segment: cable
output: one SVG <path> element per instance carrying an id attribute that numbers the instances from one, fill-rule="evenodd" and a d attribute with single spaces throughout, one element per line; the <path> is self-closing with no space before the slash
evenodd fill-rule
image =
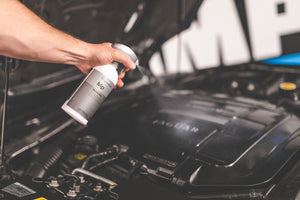
<path id="1" fill-rule="evenodd" d="M 105 156 L 115 154 L 113 153 L 118 153 L 119 149 L 118 146 L 111 146 L 113 147 L 109 148 L 105 151 L 93 154 L 87 157 L 83 163 L 81 167 L 82 168 L 84 169 L 84 167 L 85 169 L 89 161 L 93 158 Z"/>
<path id="2" fill-rule="evenodd" d="M 94 170 L 94 169 L 103 165 L 111 162 L 117 159 L 118 159 L 118 157 L 114 157 L 109 159 L 108 159 L 98 163 L 93 166 L 89 167 L 89 170 Z"/>

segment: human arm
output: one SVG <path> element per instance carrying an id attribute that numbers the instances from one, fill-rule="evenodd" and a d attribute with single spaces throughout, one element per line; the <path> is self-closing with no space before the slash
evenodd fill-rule
<path id="1" fill-rule="evenodd" d="M 80 69 L 84 73 L 88 73 L 93 66 L 108 64 L 114 61 L 121 62 L 129 69 L 134 69 L 135 65 L 127 55 L 111 47 L 111 43 L 93 44 L 82 41 L 55 28 L 46 23 L 25 6 L 17 0 L 0 0 L 0 22 L 1 26 L 0 31 L 0 54 L 7 56 L 25 60 L 56 63 L 74 65 Z M 124 72 L 119 78 L 117 86 L 122 87 L 123 83 L 120 79 L 124 76 Z"/>

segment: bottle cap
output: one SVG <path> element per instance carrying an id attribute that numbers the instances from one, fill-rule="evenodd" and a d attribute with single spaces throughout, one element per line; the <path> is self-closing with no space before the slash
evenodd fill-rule
<path id="1" fill-rule="evenodd" d="M 289 82 L 284 82 L 280 84 L 280 89 L 287 91 L 291 91 L 296 89 L 297 88 L 296 84 Z"/>
<path id="2" fill-rule="evenodd" d="M 298 97 L 297 86 L 295 83 L 289 82 L 284 82 L 279 85 L 279 94 L 281 98 L 286 98 L 296 101 L 298 101 Z"/>
<path id="3" fill-rule="evenodd" d="M 138 59 L 136 55 L 134 52 L 132 52 L 134 51 L 127 46 L 119 43 L 115 43 L 111 46 L 114 48 L 124 53 L 130 57 L 133 62 L 134 62 L 136 66 L 140 64 L 139 63 Z M 126 68 L 123 64 L 119 63 L 118 64 L 116 68 L 116 69 L 118 72 L 118 74 L 121 74 Z"/>

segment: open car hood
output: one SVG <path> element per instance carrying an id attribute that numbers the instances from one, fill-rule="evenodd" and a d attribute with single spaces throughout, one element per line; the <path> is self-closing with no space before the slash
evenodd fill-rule
<path id="1" fill-rule="evenodd" d="M 125 44 L 131 47 L 138 56 L 141 65 L 146 67 L 154 51 L 157 51 L 165 41 L 187 26 L 195 17 L 201 1 L 197 0 L 187 1 L 180 17 L 178 17 L 179 6 L 180 4 L 171 0 L 157 1 L 139 0 L 121 1 L 113 0 L 95 1 L 91 0 L 83 1 L 76 1 L 48 0 L 39 2 L 32 0 L 23 2 L 38 15 L 53 26 L 63 31 L 88 42 L 97 43 L 108 42 Z M 13 86 L 30 83 L 33 79 L 71 67 L 54 64 L 29 62 L 19 61 L 15 71 L 10 78 L 10 85 Z M 4 73 L 0 70 L 0 76 L 4 78 Z"/>

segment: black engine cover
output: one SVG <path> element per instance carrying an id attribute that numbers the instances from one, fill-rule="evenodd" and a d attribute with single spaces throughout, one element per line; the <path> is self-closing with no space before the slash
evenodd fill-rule
<path id="1" fill-rule="evenodd" d="M 146 163 L 149 169 L 154 169 L 153 173 L 178 185 L 186 184 L 197 187 L 258 187 L 272 182 L 279 172 L 296 153 L 299 147 L 300 121 L 296 116 L 289 114 L 283 109 L 268 103 L 245 98 L 233 98 L 222 94 L 210 95 L 190 90 L 173 90 L 169 91 L 160 91 L 136 102 L 109 106 L 115 109 L 102 109 L 97 115 L 89 127 L 89 132 L 93 132 L 101 138 L 104 144 L 117 142 L 126 144 L 132 149 L 131 153 L 141 152 L 137 156 Z M 130 96 L 126 98 L 138 100 L 138 96 Z"/>

